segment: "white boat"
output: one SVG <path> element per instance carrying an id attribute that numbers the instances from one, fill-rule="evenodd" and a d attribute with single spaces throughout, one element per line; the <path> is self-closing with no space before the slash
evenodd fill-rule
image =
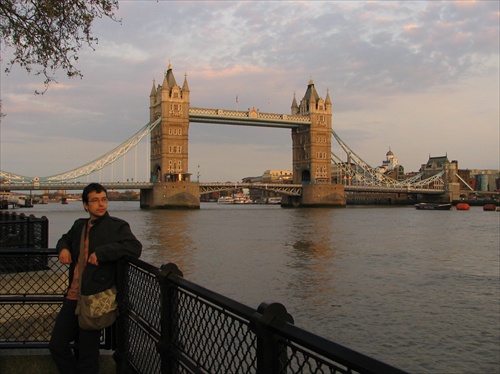
<path id="1" fill-rule="evenodd" d="M 223 197 L 219 197 L 219 199 L 217 201 L 218 204 L 234 204 L 234 198 L 230 196 L 221 196 Z"/>
<path id="2" fill-rule="evenodd" d="M 243 195 L 239 196 L 235 196 L 234 199 L 234 204 L 252 204 L 253 202 L 249 196 L 247 195 Z"/>
<path id="3" fill-rule="evenodd" d="M 32 199 L 26 196 L 22 195 L 11 195 L 8 199 L 8 203 L 14 206 L 21 207 L 33 207 Z"/>
<path id="4" fill-rule="evenodd" d="M 282 198 L 281 196 L 277 197 L 269 197 L 267 200 L 267 204 L 281 204 Z"/>

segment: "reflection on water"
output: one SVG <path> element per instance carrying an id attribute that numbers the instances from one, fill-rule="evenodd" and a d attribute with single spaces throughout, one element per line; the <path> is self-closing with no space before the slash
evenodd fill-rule
<path id="1" fill-rule="evenodd" d="M 196 245 L 191 238 L 190 233 L 190 227 L 189 214 L 194 212 L 173 210 L 167 214 L 163 211 L 153 210 L 155 211 L 148 211 L 143 222 L 144 226 L 144 230 L 141 239 L 145 249 L 142 258 L 145 261 L 159 266 L 170 262 L 174 263 L 184 272 L 188 273 L 192 272 L 192 254 L 197 251 Z"/>
<path id="2" fill-rule="evenodd" d="M 137 203 L 110 203 L 110 213 L 130 222 L 133 231 L 144 245 L 142 259 L 156 266 L 169 262 L 177 263 L 187 279 L 255 308 L 263 301 L 276 301 L 284 304 L 298 325 L 342 344 L 414 373 L 498 373 L 500 368 L 500 263 L 499 252 L 500 234 L 498 213 L 482 211 L 481 207 L 472 207 L 470 211 L 418 211 L 411 207 L 349 207 L 345 209 L 283 209 L 278 206 L 202 204 L 201 209 L 194 211 L 157 210 L 141 211 Z M 50 242 L 52 246 L 75 218 L 86 215 L 80 206 L 50 204 L 33 208 L 29 213 L 48 216 L 50 223 Z"/>
<path id="3" fill-rule="evenodd" d="M 312 305 L 323 306 L 331 303 L 330 299 L 323 295 L 332 295 L 334 286 L 333 280 L 335 275 L 333 268 L 336 252 L 333 239 L 334 235 L 332 221 L 333 217 L 331 209 L 310 209 L 308 210 L 294 210 L 291 215 L 290 230 L 288 234 L 290 241 L 285 244 L 288 259 L 287 265 L 293 274 L 290 278 L 287 286 L 289 298 L 296 299 L 298 304 L 303 305 L 297 312 L 306 311 Z"/>

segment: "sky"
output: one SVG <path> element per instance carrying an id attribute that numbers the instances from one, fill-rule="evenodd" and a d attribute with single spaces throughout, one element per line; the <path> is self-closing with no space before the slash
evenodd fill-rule
<path id="1" fill-rule="evenodd" d="M 187 77 L 191 107 L 244 110 L 255 106 L 262 112 L 289 114 L 294 94 L 300 102 L 311 78 L 322 99 L 329 92 L 333 106 L 333 129 L 354 152 L 372 167 L 381 166 L 389 148 L 407 172 L 416 171 L 431 157 L 448 155 L 449 160 L 457 160 L 460 169 L 500 169 L 499 24 L 499 1 L 196 1 L 119 1 L 118 22 L 99 18 L 93 25 L 93 35 L 99 39 L 94 49 L 83 47 L 76 65 L 84 78 L 67 79 L 63 71 L 57 72 L 57 80 L 44 95 L 34 95 L 34 90 L 43 90 L 43 79 L 16 67 L 7 75 L 4 71 L 11 50 L 2 49 L 1 96 L 3 114 L 0 130 L 0 170 L 27 176 L 49 176 L 76 168 L 98 158 L 129 138 L 149 121 L 149 97 L 154 79 L 159 85 L 170 62 L 178 85 Z M 189 130 L 189 173 L 202 182 L 238 181 L 245 177 L 262 175 L 266 169 L 292 169 L 292 147 L 290 130 L 192 123 Z M 124 179 L 133 163 L 136 180 L 148 180 L 147 150 L 145 146 L 122 166 Z M 342 159 L 347 158 L 333 138 L 332 151 Z"/>

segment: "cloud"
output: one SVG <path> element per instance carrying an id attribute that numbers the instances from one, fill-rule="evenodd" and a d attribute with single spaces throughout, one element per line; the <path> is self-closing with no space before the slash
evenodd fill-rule
<path id="1" fill-rule="evenodd" d="M 38 174 L 39 170 L 24 154 L 14 159 L 11 155 L 21 143 L 28 150 L 36 150 L 47 159 L 43 169 L 51 172 L 58 169 L 54 147 L 62 141 L 70 143 L 71 159 L 82 164 L 116 146 L 140 129 L 149 119 L 149 94 L 154 80 L 160 85 L 168 63 L 172 64 L 177 82 L 181 85 L 187 73 L 192 107 L 244 110 L 253 106 L 264 112 L 289 113 L 294 93 L 299 102 L 306 90 L 309 79 L 313 79 L 319 94 L 324 98 L 329 90 L 334 112 L 333 119 L 334 129 L 365 161 L 375 166 L 381 162 L 389 146 L 407 170 L 416 170 L 431 154 L 446 153 L 467 168 L 498 168 L 499 78 L 499 21 L 498 2 L 386 2 L 206 2 L 184 1 L 180 2 L 121 2 L 118 14 L 122 24 L 106 19 L 98 20 L 92 28 L 99 41 L 94 50 L 82 49 L 78 65 L 85 77 L 71 81 L 58 71 L 58 82 L 44 96 L 32 96 L 34 88 L 43 88 L 41 80 L 16 68 L 8 77 L 2 72 L 2 109 L 8 115 L 2 120 L 0 168 L 26 174 Z M 291 167 L 291 134 L 256 128 L 192 124 L 190 134 L 190 166 L 204 161 L 203 176 L 233 180 L 267 169 Z M 236 167 L 237 148 L 246 155 Z M 71 166 L 64 159 L 59 169 Z M 39 144 L 51 144 L 43 152 Z M 207 166 L 212 161 L 222 169 Z"/>

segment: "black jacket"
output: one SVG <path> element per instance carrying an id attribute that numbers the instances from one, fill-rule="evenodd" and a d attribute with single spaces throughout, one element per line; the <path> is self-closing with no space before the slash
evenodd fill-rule
<path id="1" fill-rule="evenodd" d="M 116 261 L 127 255 L 138 258 L 142 250 L 142 245 L 133 234 L 128 223 L 120 218 L 111 217 L 107 211 L 104 216 L 94 221 L 89 233 L 89 256 L 95 252 L 98 260 L 98 266 L 87 263 L 80 281 L 82 282 L 81 289 L 81 294 L 85 295 L 89 295 L 97 293 L 109 288 L 116 284 Z M 64 247 L 70 250 L 72 261 L 70 265 L 69 284 L 71 283 L 78 260 L 80 249 L 80 242 L 83 229 L 87 223 L 88 219 L 83 218 L 75 221 L 73 225 L 69 231 L 61 237 L 56 246 L 59 253 Z"/>

